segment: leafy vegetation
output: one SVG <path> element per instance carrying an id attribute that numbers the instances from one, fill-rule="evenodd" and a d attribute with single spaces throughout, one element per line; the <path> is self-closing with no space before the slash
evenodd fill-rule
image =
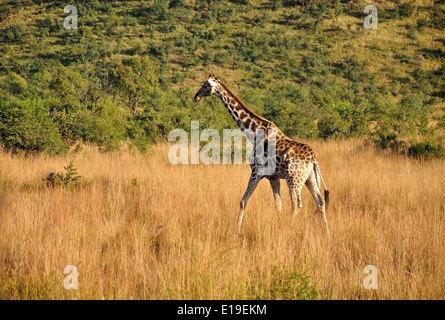
<path id="1" fill-rule="evenodd" d="M 200 120 L 200 129 L 211 128 L 219 130 L 237 127 L 216 99 L 195 105 L 191 99 L 209 73 L 214 73 L 232 89 L 254 111 L 276 123 L 288 136 L 300 138 L 342 139 L 352 137 L 371 137 L 385 143 L 386 138 L 394 135 L 405 140 L 414 135 L 444 143 L 444 76 L 445 72 L 443 25 L 445 18 L 443 1 L 428 1 L 420 2 L 397 0 L 377 3 L 379 21 L 378 30 L 365 30 L 363 25 L 365 1 L 330 0 L 290 1 L 224 0 L 76 1 L 79 15 L 78 29 L 64 29 L 63 1 L 22 0 L 0 4 L 0 142 L 6 149 L 63 153 L 80 140 L 100 145 L 103 150 L 113 150 L 126 143 L 143 150 L 156 141 L 165 140 L 170 130 L 177 128 L 190 130 L 190 120 Z"/>
<path id="2" fill-rule="evenodd" d="M 439 158 L 444 156 L 445 154 L 444 150 L 442 145 L 436 142 L 430 141 L 421 141 L 423 142 L 412 144 L 409 150 L 409 154 L 414 157 L 419 158 Z"/>
<path id="3" fill-rule="evenodd" d="M 77 169 L 72 161 L 65 168 L 64 166 L 65 172 L 58 172 L 60 173 L 51 172 L 43 179 L 48 187 L 62 186 L 73 189 L 77 186 L 78 180 L 82 177 L 78 175 Z"/>
<path id="4" fill-rule="evenodd" d="M 313 283 L 313 270 L 312 272 L 313 263 L 311 263 L 301 270 L 296 269 L 290 270 L 284 264 L 280 266 L 275 265 L 271 273 L 271 279 L 266 290 L 257 291 L 253 285 L 252 290 L 252 299 L 261 299 L 274 300 L 278 299 L 287 300 L 312 300 L 319 299 L 323 297 L 322 291 L 317 287 L 317 283 Z"/>

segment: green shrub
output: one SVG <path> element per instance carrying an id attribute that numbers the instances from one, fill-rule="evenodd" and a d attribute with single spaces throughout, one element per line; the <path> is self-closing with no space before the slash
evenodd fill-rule
<path id="1" fill-rule="evenodd" d="M 432 11 L 430 15 L 430 20 L 428 26 L 439 30 L 444 30 L 445 26 L 445 14 L 444 10 L 439 7 L 441 3 L 439 2 L 441 1 L 435 1 L 435 4 Z M 443 6 L 443 2 L 442 0 L 442 4 Z"/>
<path id="2" fill-rule="evenodd" d="M 35 99 L 30 100 L 14 101 L 14 106 L 4 103 L 0 104 L 0 109 L 2 112 L 0 115 L 0 142 L 2 142 L 5 148 L 15 151 L 21 150 L 28 151 L 44 151 L 53 154 L 60 154 L 66 152 L 67 149 L 58 128 L 51 118 L 47 108 L 42 101 Z"/>
<path id="3" fill-rule="evenodd" d="M 378 137 L 373 141 L 375 146 L 379 149 L 384 150 L 386 149 L 399 154 L 407 155 L 408 151 L 408 145 L 405 140 L 400 139 L 398 133 L 393 131 L 389 131 L 388 129 L 381 129 L 376 133 Z"/>
<path id="4" fill-rule="evenodd" d="M 161 131 L 152 120 L 150 121 L 144 121 L 144 118 L 148 119 L 144 116 L 138 117 L 128 123 L 127 130 L 127 135 L 131 140 L 133 145 L 137 147 L 139 150 L 143 151 L 147 150 L 147 149 L 150 144 L 160 140 L 162 137 Z"/>
<path id="5" fill-rule="evenodd" d="M 442 144 L 433 141 L 427 140 L 428 141 L 424 141 L 417 143 L 412 144 L 409 149 L 409 155 L 415 158 L 422 159 L 441 158 L 445 156 L 444 148 L 443 148 Z"/>
<path id="6" fill-rule="evenodd" d="M 77 169 L 72 160 L 68 166 L 64 167 L 65 172 L 58 172 L 60 173 L 51 172 L 43 179 L 48 187 L 55 187 L 60 186 L 67 187 L 72 189 L 78 186 L 78 180 L 82 177 L 78 175 Z"/>
<path id="7" fill-rule="evenodd" d="M 11 100 L 13 96 L 18 95 L 24 94 L 27 91 L 28 87 L 27 81 L 19 75 L 14 72 L 13 72 L 9 74 L 8 75 L 5 80 L 5 86 L 6 90 L 10 93 Z"/>
<path id="8" fill-rule="evenodd" d="M 265 284 L 265 290 L 258 292 L 258 284 L 252 283 L 251 290 L 249 293 L 252 297 L 248 298 L 262 300 L 264 299 L 269 300 L 275 300 L 279 299 L 286 300 L 309 300 L 322 299 L 323 297 L 322 291 L 317 287 L 317 283 L 313 283 L 313 278 L 312 263 L 302 270 L 294 269 L 289 269 L 286 265 L 276 266 L 272 269 L 272 277 L 270 283 Z"/>
<path id="9" fill-rule="evenodd" d="M 309 268 L 309 267 L 301 271 L 297 270 L 287 270 L 284 266 L 280 268 L 278 267 L 274 268 L 272 282 L 270 290 L 270 299 L 299 300 L 311 300 L 319 298 L 321 295 L 321 291 L 317 288 L 316 284 L 312 284 L 312 278 L 313 273 Z"/>
<path id="10" fill-rule="evenodd" d="M 395 132 L 391 132 L 383 131 L 383 130 L 378 132 L 378 139 L 375 140 L 376 145 L 381 149 L 395 149 L 398 144 L 397 137 L 398 139 L 398 134 Z"/>
<path id="11" fill-rule="evenodd" d="M 111 105 L 110 105 L 105 108 L 93 111 L 88 109 L 79 109 L 69 114 L 66 121 L 67 132 L 68 130 L 71 134 L 71 139 L 76 140 L 80 139 L 84 142 L 90 142 L 99 145 L 103 150 L 108 151 L 118 149 L 120 141 L 125 140 L 125 118 L 123 113 L 118 109 Z"/>
<path id="12" fill-rule="evenodd" d="M 0 22 L 6 19 L 10 14 L 12 10 L 11 5 L 10 7 L 7 3 L 3 3 L 1 4 L 0 5 Z"/>
<path id="13" fill-rule="evenodd" d="M 324 139 L 333 138 L 342 138 L 348 136 L 350 131 L 349 128 L 349 123 L 342 119 L 340 115 L 336 113 L 331 113 L 322 118 L 317 124 L 319 132 L 320 137 Z"/>
<path id="14" fill-rule="evenodd" d="M 406 17 L 412 17 L 415 11 L 417 6 L 414 3 L 414 1 L 408 1 L 410 2 L 405 2 L 399 6 L 398 5 L 399 16 L 403 18 Z"/>
<path id="15" fill-rule="evenodd" d="M 22 41 L 25 34 L 23 25 L 21 24 L 12 24 L 8 26 L 7 26 L 4 31 L 4 38 L 5 42 L 10 43 L 17 43 Z"/>

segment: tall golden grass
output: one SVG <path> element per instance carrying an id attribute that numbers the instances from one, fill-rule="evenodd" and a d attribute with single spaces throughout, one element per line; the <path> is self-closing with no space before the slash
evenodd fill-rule
<path id="1" fill-rule="evenodd" d="M 287 186 L 282 181 L 283 212 L 279 213 L 274 209 L 272 193 L 267 180 L 262 181 L 249 201 L 240 236 L 234 232 L 241 197 L 245 190 L 250 173 L 249 165 L 171 165 L 167 158 L 169 144 L 156 145 L 147 153 L 128 151 L 102 153 L 92 146 L 84 146 L 83 152 L 56 157 L 12 155 L 4 151 L 0 153 L 0 299 L 289 299 L 289 291 L 296 290 L 295 282 L 277 281 L 291 288 L 276 287 L 277 277 L 285 277 L 287 272 L 308 270 L 306 274 L 319 291 L 318 299 L 445 299 L 445 196 L 445 162 L 438 160 L 425 162 L 378 152 L 358 141 L 310 143 L 316 152 L 323 176 L 331 192 L 331 203 L 327 213 L 331 234 L 326 233 L 309 192 L 304 188 L 302 209 L 296 218 L 290 216 L 290 201 Z M 60 172 L 72 160 L 82 178 L 76 188 L 48 187 L 43 180 L 51 172 Z M 75 265 L 79 272 L 78 289 L 66 290 L 62 284 L 66 276 L 63 272 L 66 265 Z M 364 289 L 364 267 L 374 264 L 378 271 L 378 289 Z"/>

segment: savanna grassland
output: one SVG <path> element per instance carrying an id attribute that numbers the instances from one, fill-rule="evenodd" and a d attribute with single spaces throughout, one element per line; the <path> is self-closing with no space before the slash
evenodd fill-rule
<path id="1" fill-rule="evenodd" d="M 0 299 L 443 299 L 445 295 L 445 239 L 444 160 L 422 161 L 379 151 L 358 141 L 330 142 L 311 141 L 311 145 L 316 152 L 324 178 L 331 192 L 331 202 L 327 215 L 331 232 L 327 234 L 308 191 L 303 190 L 303 208 L 295 219 L 290 216 L 290 202 L 287 186 L 282 183 L 283 213 L 275 212 L 270 184 L 262 180 L 248 204 L 240 236 L 234 232 L 240 199 L 246 187 L 250 171 L 247 165 L 171 165 L 167 158 L 169 144 L 156 144 L 146 152 L 123 150 L 104 153 L 89 144 L 55 158 L 43 153 L 25 156 L 2 151 L 0 157 Z M 78 290 L 65 290 L 62 284 L 66 276 L 63 271 L 67 265 L 77 266 L 79 274 Z M 71 160 L 77 171 L 78 179 L 65 179 L 66 184 L 52 183 L 48 177 L 51 172 L 63 173 Z M 372 264 L 378 269 L 378 290 L 364 289 L 364 267 Z"/>

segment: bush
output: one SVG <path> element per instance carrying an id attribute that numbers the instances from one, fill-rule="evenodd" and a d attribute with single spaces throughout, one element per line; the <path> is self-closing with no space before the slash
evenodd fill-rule
<path id="1" fill-rule="evenodd" d="M 27 91 L 28 87 L 27 81 L 16 73 L 13 72 L 9 74 L 5 80 L 5 87 L 10 94 L 11 96 L 24 94 Z"/>
<path id="2" fill-rule="evenodd" d="M 53 187 L 60 186 L 67 187 L 71 189 L 75 188 L 78 184 L 78 180 L 82 177 L 78 175 L 77 169 L 72 161 L 71 161 L 68 166 L 64 167 L 65 171 L 60 173 L 51 172 L 43 179 L 48 187 Z"/>
<path id="3" fill-rule="evenodd" d="M 81 139 L 81 141 L 95 143 L 101 147 L 106 151 L 114 150 L 119 148 L 119 142 L 125 139 L 125 120 L 119 109 L 109 106 L 105 109 L 93 111 L 86 109 L 80 109 L 68 115 L 67 124 L 66 122 L 67 129 L 71 134 L 73 140 Z"/>
<path id="4" fill-rule="evenodd" d="M 289 271 L 283 268 L 276 267 L 273 272 L 272 284 L 270 291 L 270 299 L 299 300 L 312 300 L 316 299 L 321 295 L 321 291 L 313 284 L 311 282 L 312 271 L 308 268 L 301 271 L 295 270 L 291 270 Z"/>
<path id="5" fill-rule="evenodd" d="M 398 7 L 399 9 L 399 15 L 401 18 L 408 17 L 412 17 L 416 9 L 416 4 L 415 6 L 414 1 L 410 1 L 402 4 Z"/>
<path id="6" fill-rule="evenodd" d="M 24 36 L 24 29 L 23 25 L 19 24 L 12 24 L 8 26 L 7 26 L 4 31 L 4 38 L 5 42 L 10 43 L 17 43 L 22 41 Z"/>
<path id="7" fill-rule="evenodd" d="M 345 137 L 349 135 L 349 124 L 345 121 L 336 113 L 331 113 L 321 119 L 318 123 L 318 128 L 320 136 L 324 139 L 333 138 L 341 138 Z"/>
<path id="8" fill-rule="evenodd" d="M 147 116 L 143 114 L 139 116 L 135 117 L 135 119 L 129 122 L 127 129 L 127 133 L 128 137 L 132 140 L 133 145 L 137 147 L 139 150 L 143 151 L 147 150 L 147 149 L 150 144 L 160 140 L 161 136 L 161 130 L 153 122 L 153 118 Z"/>
<path id="9" fill-rule="evenodd" d="M 441 158 L 445 156 L 444 150 L 442 145 L 439 143 L 433 141 L 427 140 L 428 141 L 423 141 L 418 143 L 412 144 L 408 151 L 409 155 L 413 157 L 418 159 L 422 159 Z"/>
<path id="10" fill-rule="evenodd" d="M 388 149 L 392 151 L 393 152 L 402 154 L 406 155 L 407 153 L 407 143 L 403 140 L 401 140 L 396 132 L 391 132 L 386 129 L 382 129 L 377 132 L 378 138 L 374 140 L 374 143 L 376 147 L 383 150 Z"/>
<path id="11" fill-rule="evenodd" d="M 28 151 L 44 151 L 53 154 L 60 154 L 66 152 L 67 148 L 57 127 L 50 117 L 48 109 L 38 100 L 35 99 L 31 100 L 26 100 L 15 102 L 13 106 L 4 103 L 0 105 L 0 110 L 3 110 L 0 114 L 0 142 L 2 142 L 5 148 L 15 151 L 21 150 Z"/>
<path id="12" fill-rule="evenodd" d="M 289 268 L 284 265 L 280 266 L 275 266 L 272 271 L 272 279 L 267 285 L 268 289 L 258 293 L 256 289 L 252 286 L 252 293 L 253 299 L 264 300 L 262 299 L 273 300 L 279 299 L 286 300 L 313 300 L 323 298 L 322 291 L 317 288 L 317 283 L 313 284 L 312 280 L 313 273 L 311 264 L 302 270 L 293 269 L 289 270 Z"/>
<path id="13" fill-rule="evenodd" d="M 389 149 L 387 148 L 394 149 L 397 145 L 397 140 L 398 134 L 394 132 L 386 133 L 388 132 L 380 131 L 378 134 L 378 138 L 375 142 L 377 146 L 381 149 Z"/>
<path id="14" fill-rule="evenodd" d="M 6 19 L 10 14 L 12 10 L 12 8 L 6 3 L 2 3 L 0 6 L 0 22 Z"/>

